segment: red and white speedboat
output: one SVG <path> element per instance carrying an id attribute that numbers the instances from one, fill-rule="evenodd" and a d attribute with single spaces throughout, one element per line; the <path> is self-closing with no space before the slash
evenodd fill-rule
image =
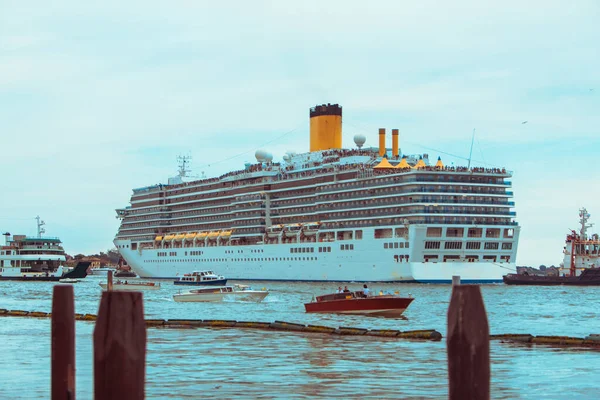
<path id="1" fill-rule="evenodd" d="M 353 292 L 336 293 L 318 296 L 311 303 L 305 303 L 306 312 L 311 313 L 329 313 L 358 314 L 375 316 L 394 317 L 400 317 L 415 298 L 409 297 L 402 297 L 394 295 L 386 294 L 366 296 L 363 291 L 355 291 Z"/>

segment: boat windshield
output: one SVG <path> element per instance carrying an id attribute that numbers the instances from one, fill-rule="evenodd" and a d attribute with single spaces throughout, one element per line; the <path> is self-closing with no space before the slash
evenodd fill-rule
<path id="1" fill-rule="evenodd" d="M 336 293 L 319 296 L 316 297 L 316 298 L 318 302 L 323 301 L 344 300 L 357 298 L 364 297 L 364 295 L 362 291 L 355 291 L 357 292 L 352 292 Z"/>
<path id="2" fill-rule="evenodd" d="M 219 293 L 223 291 L 222 288 L 217 288 L 219 287 L 215 288 L 206 288 L 198 289 L 190 291 L 190 293 L 199 294 L 215 293 Z"/>

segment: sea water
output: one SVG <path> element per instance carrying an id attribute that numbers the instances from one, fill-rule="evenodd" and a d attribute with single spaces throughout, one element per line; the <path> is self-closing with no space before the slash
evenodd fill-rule
<path id="1" fill-rule="evenodd" d="M 445 339 L 440 342 L 426 342 L 363 336 L 345 336 L 246 329 L 164 329 L 149 328 L 147 332 L 146 397 L 150 399 L 173 398 L 330 398 L 447 398 L 448 387 Z M 446 335 L 447 313 L 452 287 L 447 285 L 395 284 L 370 284 L 371 290 L 396 291 L 415 298 L 402 319 L 305 313 L 303 304 L 314 296 L 335 291 L 338 283 L 249 282 L 255 288 L 268 288 L 271 292 L 262 303 L 225 302 L 219 303 L 175 303 L 172 294 L 188 289 L 163 281 L 160 291 L 144 291 L 144 311 L 147 319 L 219 319 L 268 322 L 277 320 L 305 324 L 400 330 L 435 329 Z M 600 363 L 600 351 L 511 344 L 491 341 L 492 398 L 549 398 L 598 399 L 600 395 L 597 373 Z M 537 287 L 494 285 L 481 285 L 491 333 L 527 333 L 535 335 L 554 335 L 583 336 L 600 332 L 599 287 Z M 0 317 L 0 398 L 46 399 L 50 397 L 50 319 Z M 50 312 L 53 283 L 35 282 L 0 282 L 0 308 Z M 76 392 L 79 399 L 93 399 L 93 322 L 77 321 L 76 326 Z M 91 276 L 74 285 L 76 312 L 97 314 L 103 278 Z M 349 284 L 349 289 L 360 289 L 360 284 Z"/>

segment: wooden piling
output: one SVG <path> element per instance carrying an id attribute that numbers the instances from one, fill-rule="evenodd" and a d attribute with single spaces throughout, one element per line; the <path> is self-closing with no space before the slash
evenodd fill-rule
<path id="1" fill-rule="evenodd" d="M 113 289 L 113 278 L 112 271 L 109 270 L 107 274 L 107 291 L 112 291 Z"/>
<path id="2" fill-rule="evenodd" d="M 51 396 L 52 400 L 75 400 L 75 322 L 73 285 L 55 285 L 53 291 L 53 295 L 51 321 Z"/>
<path id="3" fill-rule="evenodd" d="M 479 286 L 471 285 L 458 285 L 453 287 L 448 313 L 447 351 L 449 380 L 449 399 L 453 400 L 480 399 L 490 399 L 490 367 L 489 344 L 489 329 L 486 312 Z"/>
<path id="4" fill-rule="evenodd" d="M 120 399 L 135 400 L 144 398 L 146 342 L 146 327 L 144 319 L 142 292 L 105 291 L 102 295 L 98 316 L 94 333 L 94 391 L 96 400 L 110 400 Z"/>

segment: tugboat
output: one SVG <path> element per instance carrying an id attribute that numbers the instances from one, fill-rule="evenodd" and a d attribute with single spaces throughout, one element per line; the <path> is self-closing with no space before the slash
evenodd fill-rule
<path id="1" fill-rule="evenodd" d="M 590 216 L 586 208 L 579 209 L 579 215 L 581 227 L 578 234 L 574 229 L 566 238 L 566 243 L 563 251 L 564 255 L 564 259 L 561 266 L 555 274 L 547 274 L 541 275 L 531 274 L 527 271 L 522 271 L 517 274 L 509 274 L 503 277 L 504 284 L 513 285 L 538 285 L 543 286 L 566 285 L 595 286 L 600 286 L 600 238 L 598 234 L 587 235 L 587 230 L 594 224 L 587 224 Z"/>

